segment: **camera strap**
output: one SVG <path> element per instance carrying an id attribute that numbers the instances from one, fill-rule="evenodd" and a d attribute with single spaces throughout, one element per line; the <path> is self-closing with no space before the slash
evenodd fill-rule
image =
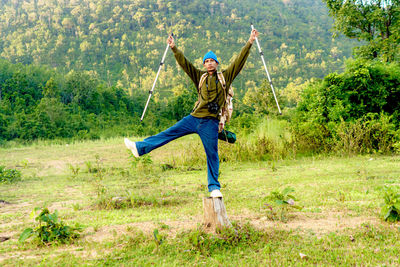
<path id="1" fill-rule="evenodd" d="M 205 81 L 207 92 L 207 104 L 211 103 L 209 102 L 215 102 L 215 100 L 218 104 L 219 91 L 218 93 L 218 84 L 219 80 L 217 75 L 215 80 L 216 90 L 216 98 L 215 96 L 214 100 L 210 101 L 210 94 L 208 82 L 208 77 L 207 75 L 207 80 Z M 203 99 L 204 101 L 204 98 Z"/>

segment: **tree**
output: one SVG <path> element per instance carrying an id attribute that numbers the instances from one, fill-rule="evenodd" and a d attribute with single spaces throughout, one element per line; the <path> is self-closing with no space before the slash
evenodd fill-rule
<path id="1" fill-rule="evenodd" d="M 372 59 L 380 57 L 387 62 L 393 62 L 399 54 L 400 48 L 400 33 L 398 29 L 400 28 L 400 0 L 322 0 L 327 4 L 331 16 L 335 18 L 334 27 L 337 33 L 341 32 L 348 37 L 366 41 L 367 44 L 359 48 L 357 52 L 362 58 Z"/>

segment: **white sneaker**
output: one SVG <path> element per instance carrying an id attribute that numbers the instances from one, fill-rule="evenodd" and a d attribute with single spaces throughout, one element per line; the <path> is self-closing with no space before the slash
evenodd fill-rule
<path id="1" fill-rule="evenodd" d="M 132 151 L 133 155 L 137 158 L 139 157 L 138 150 L 137 150 L 135 142 L 130 141 L 128 138 L 124 138 L 124 140 L 126 147 Z"/>
<path id="2" fill-rule="evenodd" d="M 210 195 L 212 198 L 220 198 L 218 197 L 222 198 L 223 197 L 221 192 L 219 191 L 221 190 L 216 189 L 212 191 Z"/>

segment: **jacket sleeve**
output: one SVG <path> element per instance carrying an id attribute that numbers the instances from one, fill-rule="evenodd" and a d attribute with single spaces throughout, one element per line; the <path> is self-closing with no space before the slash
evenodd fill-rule
<path id="1" fill-rule="evenodd" d="M 248 41 L 245 46 L 241 49 L 240 53 L 235 59 L 228 67 L 223 73 L 226 81 L 227 87 L 228 88 L 229 86 L 240 72 L 242 69 L 249 55 L 252 44 Z"/>
<path id="2" fill-rule="evenodd" d="M 173 52 L 176 60 L 185 72 L 191 79 L 197 88 L 199 84 L 201 75 L 204 73 L 195 67 L 184 55 L 175 45 L 172 49 Z"/>

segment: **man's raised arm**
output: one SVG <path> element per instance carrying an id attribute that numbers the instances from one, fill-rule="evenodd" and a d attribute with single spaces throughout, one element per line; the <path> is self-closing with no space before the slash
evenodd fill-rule
<path id="1" fill-rule="evenodd" d="M 174 54 L 176 60 L 185 72 L 191 79 L 197 88 L 199 84 L 201 75 L 202 75 L 202 72 L 193 65 L 183 54 L 176 46 L 174 40 L 174 39 L 171 35 L 167 40 L 167 42 L 172 50 Z"/>
<path id="2" fill-rule="evenodd" d="M 228 88 L 238 74 L 239 74 L 243 67 L 247 59 L 250 52 L 250 49 L 256 37 L 258 37 L 259 32 L 255 29 L 251 31 L 250 37 L 248 41 L 245 46 L 241 49 L 240 53 L 236 58 L 228 67 L 223 73 L 224 73 L 224 77 L 226 81 L 227 87 Z"/>

